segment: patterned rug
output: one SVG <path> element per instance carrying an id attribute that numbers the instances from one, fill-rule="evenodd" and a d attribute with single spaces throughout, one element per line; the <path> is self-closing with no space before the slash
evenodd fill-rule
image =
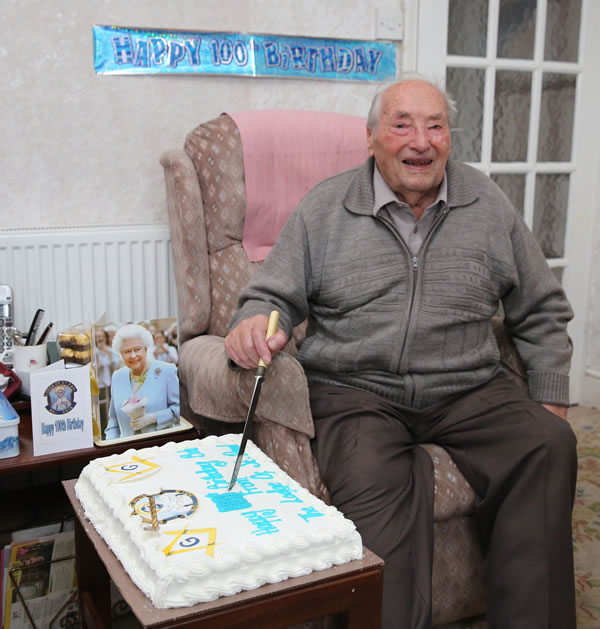
<path id="1" fill-rule="evenodd" d="M 572 409 L 570 420 L 578 439 L 578 454 L 579 462 L 577 491 L 573 519 L 573 525 L 575 556 L 578 628 L 593 629 L 600 629 L 600 412 L 587 409 Z"/>
<path id="2" fill-rule="evenodd" d="M 577 606 L 577 629 L 600 629 L 600 410 L 575 407 L 569 410 L 569 420 L 577 436 L 578 442 L 578 477 L 576 498 L 573 515 L 573 527 Z M 487 629 L 487 624 L 483 618 L 446 625 L 443 629 Z"/>

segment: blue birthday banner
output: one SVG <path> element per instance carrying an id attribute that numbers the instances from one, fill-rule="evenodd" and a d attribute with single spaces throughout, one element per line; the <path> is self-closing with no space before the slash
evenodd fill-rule
<path id="1" fill-rule="evenodd" d="M 328 39 L 266 35 L 157 30 L 112 26 L 94 25 L 94 67 L 97 74 L 206 74 L 260 77 L 283 77 L 364 81 L 386 81 L 396 77 L 396 46 L 393 42 Z"/>

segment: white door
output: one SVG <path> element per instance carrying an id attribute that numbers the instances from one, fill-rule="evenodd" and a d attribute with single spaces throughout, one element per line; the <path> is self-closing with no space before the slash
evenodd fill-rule
<path id="1" fill-rule="evenodd" d="M 453 132 L 453 158 L 467 162 L 489 174 L 500 186 L 524 217 L 536 236 L 554 272 L 563 284 L 575 311 L 575 317 L 569 329 L 575 347 L 571 375 L 571 402 L 581 401 L 586 362 L 586 330 L 593 230 L 598 191 L 600 128 L 600 36 L 600 2 L 596 0 L 418 0 L 418 35 L 414 54 L 418 71 L 441 82 L 457 101 L 458 113 Z"/>

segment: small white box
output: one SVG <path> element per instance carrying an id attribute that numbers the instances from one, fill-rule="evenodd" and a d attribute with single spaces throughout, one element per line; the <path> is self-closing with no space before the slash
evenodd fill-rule
<path id="1" fill-rule="evenodd" d="M 1 391 L 0 392 L 0 459 L 14 457 L 20 454 L 18 429 L 20 418 Z"/>

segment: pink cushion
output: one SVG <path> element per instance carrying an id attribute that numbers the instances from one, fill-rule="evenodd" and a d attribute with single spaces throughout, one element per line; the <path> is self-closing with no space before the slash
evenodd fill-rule
<path id="1" fill-rule="evenodd" d="M 229 113 L 240 130 L 243 152 L 247 205 L 243 236 L 243 246 L 251 262 L 264 260 L 274 243 L 290 213 L 306 193 L 323 179 L 363 163 L 367 159 L 366 118 L 345 114 L 292 110 L 255 110 Z"/>

